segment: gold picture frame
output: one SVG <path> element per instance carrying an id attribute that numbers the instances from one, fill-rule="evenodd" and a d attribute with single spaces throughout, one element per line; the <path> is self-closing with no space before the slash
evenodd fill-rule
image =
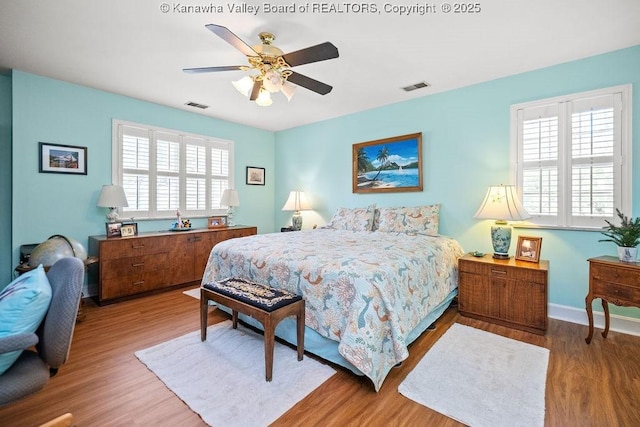
<path id="1" fill-rule="evenodd" d="M 519 260 L 531 262 L 538 263 L 540 259 L 541 246 L 542 242 L 542 237 L 526 236 L 519 236 L 517 246 L 515 258 Z"/>
<path id="2" fill-rule="evenodd" d="M 422 164 L 422 133 L 415 133 L 395 137 L 353 144 L 352 187 L 352 193 L 375 193 L 423 191 Z"/>

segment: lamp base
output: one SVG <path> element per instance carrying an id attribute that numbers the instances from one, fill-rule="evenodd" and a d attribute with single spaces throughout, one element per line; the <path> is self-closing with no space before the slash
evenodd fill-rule
<path id="1" fill-rule="evenodd" d="M 227 212 L 227 226 L 231 226 L 229 227 L 235 226 L 234 215 L 233 207 L 229 206 Z"/>
<path id="2" fill-rule="evenodd" d="M 494 250 L 493 258 L 500 259 L 509 259 L 508 251 L 510 246 L 512 230 L 510 226 L 496 222 L 491 228 L 492 245 Z"/>
<path id="3" fill-rule="evenodd" d="M 110 211 L 106 216 L 106 218 L 109 223 L 113 223 L 118 222 L 119 216 L 118 212 L 116 207 L 110 207 Z"/>
<path id="4" fill-rule="evenodd" d="M 296 231 L 300 231 L 302 226 L 302 217 L 299 211 L 295 211 L 292 217 L 292 228 Z"/>
<path id="5" fill-rule="evenodd" d="M 494 259 L 509 259 L 511 258 L 508 254 L 500 253 L 494 253 L 493 256 Z"/>

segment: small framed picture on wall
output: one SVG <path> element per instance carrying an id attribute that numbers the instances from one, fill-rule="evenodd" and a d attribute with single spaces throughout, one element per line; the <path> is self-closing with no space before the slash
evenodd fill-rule
<path id="1" fill-rule="evenodd" d="M 246 185 L 265 185 L 265 168 L 246 166 Z"/>

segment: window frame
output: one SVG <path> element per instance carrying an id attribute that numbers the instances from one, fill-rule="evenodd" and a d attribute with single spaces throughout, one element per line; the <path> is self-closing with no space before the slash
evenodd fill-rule
<path id="1" fill-rule="evenodd" d="M 571 188 L 572 157 L 571 152 L 571 104 L 591 98 L 620 95 L 619 107 L 614 103 L 614 125 L 619 120 L 619 143 L 617 148 L 614 144 L 613 162 L 614 166 L 614 195 L 617 196 L 614 202 L 614 208 L 618 208 L 627 215 L 631 214 L 632 200 L 632 84 L 616 86 L 570 94 L 511 105 L 510 110 L 510 175 L 517 188 L 518 194 L 522 196 L 523 184 L 523 167 L 520 154 L 521 149 L 519 131 L 520 117 L 519 113 L 527 109 L 541 109 L 545 107 L 553 107 L 558 109 L 558 209 L 557 221 L 551 221 L 542 217 L 532 217 L 529 221 L 513 225 L 521 227 L 564 229 L 569 230 L 601 230 L 605 219 L 616 223 L 615 209 L 611 217 L 595 216 L 578 218 L 572 215 Z"/>
<path id="2" fill-rule="evenodd" d="M 137 221 L 154 220 L 175 218 L 175 210 L 157 210 L 157 177 L 169 175 L 164 172 L 159 174 L 157 169 L 156 148 L 157 135 L 170 135 L 178 139 L 180 156 L 179 171 L 175 175 L 179 178 L 180 186 L 178 207 L 183 217 L 198 218 L 204 218 L 216 215 L 222 215 L 226 213 L 227 208 L 223 206 L 212 207 L 211 180 L 222 176 L 213 174 L 211 164 L 211 150 L 215 148 L 226 150 L 228 154 L 227 163 L 227 188 L 235 188 L 234 177 L 234 141 L 216 137 L 191 133 L 178 130 L 126 121 L 117 119 L 112 119 L 112 183 L 122 186 L 124 169 L 122 162 L 124 127 L 134 128 L 148 135 L 149 143 L 149 163 L 148 167 L 149 187 L 149 210 L 126 210 L 118 207 L 118 212 L 121 217 L 134 217 Z M 187 171 L 186 162 L 186 145 L 196 145 L 205 146 L 205 172 L 202 176 L 205 180 L 205 209 L 187 210 L 187 178 L 193 178 L 196 174 Z"/>

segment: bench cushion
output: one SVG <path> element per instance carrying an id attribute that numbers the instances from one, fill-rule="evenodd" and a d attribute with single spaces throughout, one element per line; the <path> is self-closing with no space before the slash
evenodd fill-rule
<path id="1" fill-rule="evenodd" d="M 276 289 L 260 284 L 237 278 L 230 278 L 217 282 L 207 283 L 203 285 L 204 288 L 224 295 L 231 298 L 261 309 L 268 312 L 271 312 L 277 309 L 302 299 L 302 297 L 284 290 Z"/>

